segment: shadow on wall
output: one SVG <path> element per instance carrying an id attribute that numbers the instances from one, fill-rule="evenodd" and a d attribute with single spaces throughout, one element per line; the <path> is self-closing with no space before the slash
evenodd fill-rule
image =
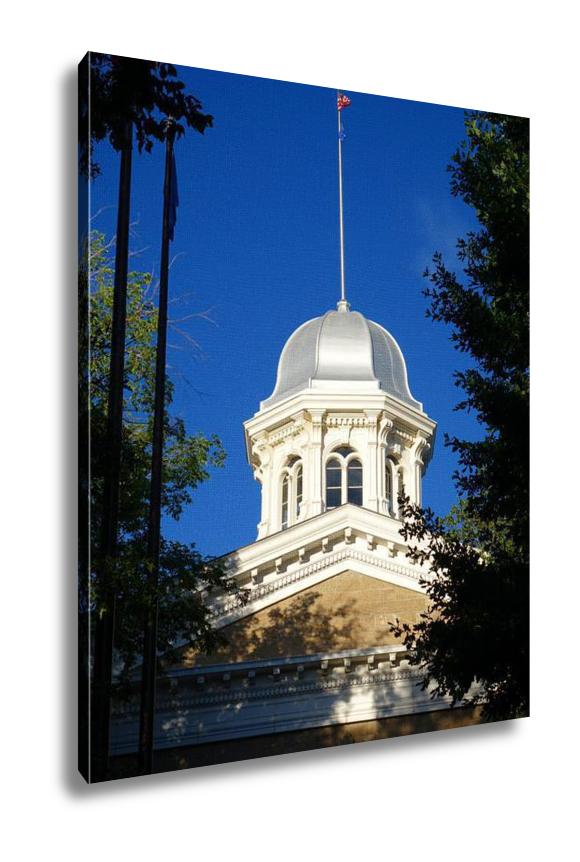
<path id="1" fill-rule="evenodd" d="M 319 601 L 321 595 L 317 592 L 307 592 L 226 627 L 223 632 L 228 644 L 211 655 L 196 655 L 192 648 L 184 654 L 184 666 L 203 665 L 223 661 L 240 661 L 267 658 L 276 658 L 337 650 L 347 648 L 358 639 L 360 626 L 354 618 L 356 600 L 352 599 L 331 609 L 321 607 Z"/>
<path id="2" fill-rule="evenodd" d="M 471 709 L 424 711 L 428 698 L 404 665 L 395 667 L 358 665 L 350 670 L 339 665 L 328 672 L 304 680 L 295 667 L 284 668 L 276 679 L 269 678 L 261 701 L 247 697 L 247 687 L 242 683 L 231 688 L 229 679 L 212 681 L 211 694 L 217 698 L 206 715 L 204 708 L 176 699 L 174 712 L 166 711 L 163 718 L 165 730 L 173 740 L 173 748 L 156 752 L 155 771 L 163 771 L 400 736 L 479 723 L 479 711 Z M 385 618 L 393 612 L 412 619 L 425 599 L 423 595 L 352 572 L 346 572 L 235 622 L 223 630 L 229 642 L 213 655 L 196 655 L 192 648 L 184 653 L 181 667 L 312 654 L 387 643 Z M 180 735 L 189 735 L 197 724 L 203 732 L 205 724 L 227 737 L 223 740 L 179 747 Z M 115 758 L 115 776 L 130 775 L 136 763 L 133 754 Z M 237 738 L 241 727 L 250 735 Z M 166 698 L 173 697 L 168 688 Z"/>
<path id="3" fill-rule="evenodd" d="M 401 643 L 390 633 L 389 624 L 397 618 L 413 624 L 425 607 L 426 601 L 424 595 L 353 571 L 345 571 L 299 593 L 260 610 L 224 628 L 222 632 L 228 644 L 211 655 L 197 656 L 193 647 L 183 652 L 183 665 L 188 666 L 259 659 L 278 658 L 386 645 L 392 643 Z"/>
<path id="4" fill-rule="evenodd" d="M 275 733 L 262 736 L 216 742 L 204 745 L 168 749 L 156 752 L 154 772 L 159 773 L 238 761 L 347 745 L 355 743 L 409 736 L 473 725 L 482 724 L 481 708 L 464 707 L 449 710 L 387 718 L 370 721 L 310 728 L 289 733 Z M 112 778 L 118 778 L 136 775 L 136 755 L 126 755 L 114 758 Z M 511 723 L 503 723 L 506 727 Z"/>

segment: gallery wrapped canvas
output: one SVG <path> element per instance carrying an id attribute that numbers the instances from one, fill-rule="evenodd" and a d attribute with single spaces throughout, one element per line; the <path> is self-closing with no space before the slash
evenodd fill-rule
<path id="1" fill-rule="evenodd" d="M 79 66 L 79 768 L 86 780 L 93 782 L 526 716 L 528 712 L 529 129 L 527 119 L 90 52 Z"/>

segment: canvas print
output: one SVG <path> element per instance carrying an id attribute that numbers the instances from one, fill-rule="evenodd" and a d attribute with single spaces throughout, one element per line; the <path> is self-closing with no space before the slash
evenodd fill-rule
<path id="1" fill-rule="evenodd" d="M 90 783 L 528 716 L 529 123 L 526 118 L 266 79 L 91 52 L 79 65 L 79 770 Z"/>

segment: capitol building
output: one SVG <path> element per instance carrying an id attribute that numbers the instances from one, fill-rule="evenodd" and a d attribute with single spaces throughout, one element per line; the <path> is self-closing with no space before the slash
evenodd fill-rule
<path id="1" fill-rule="evenodd" d="M 158 681 L 155 749 L 162 768 L 198 765 L 477 723 L 477 709 L 451 706 L 449 699 L 434 696 L 421 668 L 410 664 L 406 649 L 389 629 L 396 620 L 416 624 L 427 605 L 424 584 L 430 573 L 407 558 L 408 548 L 401 536 L 397 499 L 403 489 L 413 503 L 422 504 L 422 481 L 434 452 L 436 425 L 410 391 L 404 357 L 395 339 L 382 325 L 369 320 L 342 299 L 336 309 L 304 323 L 290 336 L 281 353 L 275 389 L 243 425 L 248 462 L 261 488 L 261 514 L 255 541 L 228 554 L 223 562 L 246 596 L 244 602 L 227 595 L 211 597 L 214 626 L 224 634 L 227 645 L 211 656 L 197 654 L 193 647 L 184 647 L 181 660 Z M 136 750 L 138 709 L 130 704 L 118 707 L 113 718 L 112 753 L 123 758 Z"/>

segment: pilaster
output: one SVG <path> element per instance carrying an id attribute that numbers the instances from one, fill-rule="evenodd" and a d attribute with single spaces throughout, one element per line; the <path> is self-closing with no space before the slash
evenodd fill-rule
<path id="1" fill-rule="evenodd" d="M 381 411 L 375 410 L 364 410 L 367 421 L 367 431 L 368 435 L 367 444 L 368 450 L 367 454 L 368 478 L 366 486 L 367 490 L 367 495 L 366 506 L 373 511 L 379 511 L 379 501 L 378 497 L 379 491 L 379 472 L 380 468 L 378 458 L 378 431 L 379 427 L 378 422 Z"/>
<path id="2" fill-rule="evenodd" d="M 310 497 L 308 509 L 310 518 L 323 512 L 322 474 L 322 458 L 324 423 L 325 409 L 310 409 L 311 427 L 310 442 L 308 448 L 308 466 Z"/>

